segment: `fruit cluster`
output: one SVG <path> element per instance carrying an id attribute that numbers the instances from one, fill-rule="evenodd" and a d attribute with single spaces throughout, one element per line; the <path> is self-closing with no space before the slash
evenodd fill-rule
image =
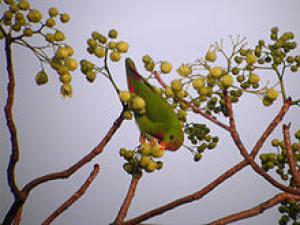
<path id="1" fill-rule="evenodd" d="M 139 146 L 137 150 L 130 150 L 123 148 L 120 149 L 120 156 L 121 156 L 127 161 L 123 166 L 124 170 L 129 174 L 134 175 L 142 175 L 143 171 L 146 171 L 147 173 L 151 173 L 155 171 L 155 170 L 159 170 L 163 167 L 163 163 L 160 161 L 156 161 L 156 159 L 163 157 L 164 153 L 164 151 L 159 144 L 156 144 L 144 143 Z"/>
<path id="2" fill-rule="evenodd" d="M 152 72 L 154 71 L 156 63 L 158 65 L 159 63 L 160 67 L 160 72 L 164 74 L 167 74 L 171 72 L 173 68 L 171 64 L 167 61 L 166 60 L 162 61 L 161 61 L 157 63 L 154 62 L 153 58 L 148 55 L 144 55 L 142 58 L 143 64 L 144 62 L 144 67 L 147 71 Z"/>
<path id="3" fill-rule="evenodd" d="M 292 178 L 291 171 L 288 167 L 288 163 L 287 148 L 286 148 L 284 140 L 273 139 L 271 143 L 272 146 L 276 148 L 278 153 L 266 153 L 262 154 L 259 156 L 261 161 L 262 167 L 265 171 L 269 171 L 269 170 L 277 168 L 276 171 L 277 174 L 280 175 L 281 179 L 285 180 L 289 180 L 290 186 L 295 186 L 294 181 Z M 293 152 L 294 156 L 294 160 L 296 160 L 298 168 L 299 167 L 300 167 L 298 163 L 300 162 L 300 130 L 297 130 L 294 136 L 297 140 L 297 141 L 291 144 L 291 148 Z"/>
<path id="4" fill-rule="evenodd" d="M 109 58 L 112 62 L 116 62 L 120 61 L 122 54 L 127 53 L 129 46 L 127 42 L 123 41 L 115 41 L 118 37 L 118 31 L 114 29 L 111 29 L 106 36 L 96 31 L 92 31 L 90 39 L 89 37 L 87 41 L 88 48 L 87 46 L 87 51 L 89 54 L 101 59 L 107 60 L 109 53 Z M 86 79 L 90 82 L 93 82 L 96 78 L 97 72 L 103 72 L 104 68 L 107 70 L 109 69 L 104 67 L 100 68 L 91 62 L 85 59 L 80 61 L 81 68 L 81 72 L 86 75 Z"/>
<path id="5" fill-rule="evenodd" d="M 128 109 L 129 110 L 124 113 L 124 118 L 129 120 L 133 118 L 132 117 L 131 111 L 132 111 L 136 114 L 134 115 L 140 116 L 146 113 L 146 104 L 143 98 L 140 97 L 133 93 L 129 93 L 128 91 L 121 91 L 119 94 L 120 101 L 124 104 L 127 105 Z"/>
<path id="6" fill-rule="evenodd" d="M 68 97 L 72 96 L 72 87 L 70 84 L 72 77 L 70 72 L 77 69 L 77 61 L 73 58 L 71 58 L 74 52 L 73 48 L 63 42 L 65 39 L 65 34 L 60 30 L 56 28 L 58 17 L 61 23 L 68 23 L 70 19 L 69 13 L 60 13 L 57 8 L 53 7 L 48 10 L 48 17 L 43 20 L 43 14 L 38 10 L 31 7 L 30 3 L 26 0 L 15 1 L 13 0 L 5 0 L 4 2 L 8 9 L 3 14 L 0 25 L 1 26 L 0 33 L 0 39 L 7 38 L 11 42 L 26 47 L 32 51 L 41 63 L 42 69 L 35 75 L 35 80 L 38 85 L 45 85 L 48 81 L 48 76 L 44 68 L 44 64 L 48 64 L 56 71 L 59 76 L 59 80 L 62 82 L 61 93 L 64 97 Z M 32 45 L 27 39 L 33 36 L 41 37 L 46 41 L 47 45 L 36 46 Z"/>
<path id="7" fill-rule="evenodd" d="M 203 152 L 208 149 L 209 150 L 215 149 L 219 140 L 218 136 L 214 136 L 214 137 L 210 135 L 210 130 L 205 124 L 191 123 L 190 124 L 186 124 L 184 128 L 184 131 L 187 135 L 187 137 L 193 146 L 190 149 L 194 155 L 194 159 L 195 161 L 199 161 L 202 157 Z M 196 149 L 196 151 L 194 150 L 192 149 Z"/>
<path id="8" fill-rule="evenodd" d="M 279 220 L 278 223 L 280 225 L 286 225 L 290 222 L 293 222 L 290 224 L 295 225 L 300 225 L 300 220 L 299 222 L 300 214 L 300 204 L 296 201 L 292 199 L 290 200 L 289 200 L 282 202 L 278 209 L 281 214 L 283 214 Z"/>

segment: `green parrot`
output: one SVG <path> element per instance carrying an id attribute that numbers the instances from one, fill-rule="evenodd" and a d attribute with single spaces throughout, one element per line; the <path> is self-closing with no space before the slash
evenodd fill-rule
<path id="1" fill-rule="evenodd" d="M 137 72 L 134 62 L 130 58 L 126 58 L 126 67 L 128 87 L 130 93 L 133 93 L 144 99 L 146 106 L 146 110 L 145 114 L 141 115 L 135 113 L 134 115 L 138 126 L 142 134 L 147 134 L 159 140 L 159 144 L 165 148 L 163 149 L 174 151 L 180 148 L 184 140 L 184 136 L 181 124 L 172 108 L 164 98 Z"/>

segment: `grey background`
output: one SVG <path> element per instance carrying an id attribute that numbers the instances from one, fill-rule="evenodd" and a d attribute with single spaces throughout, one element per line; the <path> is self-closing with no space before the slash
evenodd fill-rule
<path id="1" fill-rule="evenodd" d="M 31 1 L 32 6 L 45 11 L 51 6 L 57 6 L 61 11 L 70 13 L 73 19 L 64 29 L 68 41 L 76 50 L 75 57 L 79 59 L 85 57 L 86 40 L 93 30 L 105 33 L 112 28 L 119 30 L 120 38 L 130 43 L 129 56 L 135 60 L 140 71 L 145 74 L 140 58 L 147 53 L 158 59 L 168 59 L 176 67 L 183 62 L 189 62 L 205 54 L 210 44 L 223 38 L 229 43 L 228 35 L 240 35 L 248 37 L 248 42 L 252 47 L 258 39 L 267 37 L 272 26 L 277 25 L 284 31 L 292 30 L 299 43 L 300 31 L 299 23 L 300 19 L 298 0 L 266 0 L 240 1 L 236 0 L 212 1 L 187 0 L 183 1 L 140 1 L 136 0 L 122 1 L 113 0 L 107 1 L 86 0 L 82 1 L 36 1 Z M 50 78 L 48 86 L 38 88 L 34 82 L 34 75 L 39 69 L 39 64 L 28 50 L 14 48 L 15 52 L 14 56 L 17 81 L 14 115 L 18 129 L 21 149 L 20 161 L 16 169 L 18 185 L 22 186 L 35 177 L 51 172 L 63 170 L 86 154 L 99 142 L 121 110 L 117 97 L 108 81 L 100 76 L 93 85 L 86 82 L 84 76 L 77 71 L 73 76 L 74 98 L 65 100 L 60 96 L 57 75 L 49 71 Z M 242 158 L 233 146 L 228 134 L 208 123 L 213 133 L 222 137 L 218 150 L 206 154 L 201 162 L 195 164 L 189 152 L 184 150 L 173 153 L 167 153 L 163 159 L 165 166 L 163 170 L 143 177 L 127 217 L 132 217 L 182 196 L 197 191 Z M 101 164 L 101 172 L 83 198 L 56 220 L 54 224 L 107 224 L 113 221 L 127 190 L 131 178 L 122 170 L 123 160 L 117 155 L 120 147 L 132 147 L 137 144 L 139 132 L 133 121 L 124 123 L 104 152 L 93 161 Z M 164 224 L 201 224 L 237 211 L 251 207 L 272 196 L 278 192 L 250 169 L 246 168 L 201 200 L 181 207 L 148 221 Z M 55 209 L 82 184 L 92 169 L 92 162 L 69 179 L 46 183 L 33 191 L 24 208 L 23 224 L 27 225 L 38 224 Z M 246 146 L 250 148 L 280 108 L 279 102 L 268 108 L 261 107 L 261 103 L 256 96 L 245 96 L 235 110 L 241 136 Z M 0 218 L 4 217 L 12 201 L 12 196 L 8 190 L 5 172 L 10 151 L 9 137 L 4 118 L 3 111 L 0 113 L 0 152 Z M 256 217 L 242 221 L 234 224 L 276 224 L 279 216 L 275 207 Z M 7 75 L 5 71 L 4 53 L 0 50 L 0 109 L 5 105 Z M 122 89 L 127 89 L 123 59 L 121 63 L 111 65 L 115 78 Z M 286 75 L 288 93 L 299 98 L 299 73 Z M 293 121 L 292 131 L 300 127 L 299 113 L 293 108 L 287 116 L 285 121 Z M 266 73 L 262 75 L 264 84 L 275 75 Z M 200 122 L 205 122 L 200 116 L 190 117 Z M 280 126 L 275 133 L 281 138 Z M 263 151 L 271 149 L 265 145 Z M 4 49 L 1 41 L 0 48 Z"/>

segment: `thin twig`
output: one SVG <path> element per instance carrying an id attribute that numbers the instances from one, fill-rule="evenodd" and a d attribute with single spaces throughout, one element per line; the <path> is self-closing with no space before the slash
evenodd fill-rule
<path id="1" fill-rule="evenodd" d="M 42 224 L 43 225 L 48 225 L 50 224 L 60 215 L 72 205 L 81 197 L 83 196 L 89 187 L 96 177 L 99 172 L 99 165 L 97 164 L 95 164 L 93 170 L 83 185 L 69 198 L 60 206 L 50 215 L 46 218 Z"/>
<path id="2" fill-rule="evenodd" d="M 134 197 L 137 186 L 140 179 L 140 176 L 133 175 L 132 178 L 127 194 L 115 220 L 114 224 L 119 225 L 117 224 L 122 224 L 127 214 L 129 208 L 131 204 L 133 197 Z"/>
<path id="3" fill-rule="evenodd" d="M 230 101 L 229 97 L 227 93 L 225 93 L 225 105 L 227 109 L 229 114 L 230 126 L 230 133 L 233 140 L 235 144 L 239 150 L 241 154 L 250 165 L 258 174 L 266 179 L 269 183 L 278 188 L 286 192 L 294 194 L 300 194 L 300 190 L 296 189 L 290 188 L 280 183 L 274 179 L 268 174 L 260 167 L 258 165 L 254 160 L 254 157 L 248 154 L 248 152 L 241 140 L 239 134 L 235 125 L 235 121 L 232 109 L 232 105 Z"/>
<path id="4" fill-rule="evenodd" d="M 279 194 L 278 194 L 266 201 L 250 209 L 239 212 L 222 218 L 209 223 L 206 225 L 223 225 L 251 217 L 261 214 L 266 210 L 278 204 L 283 201 L 292 199 L 296 200 L 300 200 L 300 196 L 298 195 L 294 195 L 287 193 L 281 193 Z"/>
<path id="5" fill-rule="evenodd" d="M 290 124 L 284 124 L 282 127 L 284 139 L 286 150 L 287 148 L 287 155 L 289 167 L 290 168 L 293 179 L 295 182 L 297 188 L 299 188 L 300 186 L 300 175 L 297 169 L 296 164 L 294 157 L 294 154 L 291 147 L 290 133 L 289 132 Z"/>

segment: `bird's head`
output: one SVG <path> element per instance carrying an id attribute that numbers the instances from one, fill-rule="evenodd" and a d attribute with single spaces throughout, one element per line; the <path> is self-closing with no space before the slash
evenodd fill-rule
<path id="1" fill-rule="evenodd" d="M 166 150 L 175 151 L 179 149 L 182 145 L 184 140 L 184 135 L 182 129 L 177 129 L 171 130 L 173 129 L 169 130 L 169 131 L 164 133 L 162 139 L 160 143 Z"/>

